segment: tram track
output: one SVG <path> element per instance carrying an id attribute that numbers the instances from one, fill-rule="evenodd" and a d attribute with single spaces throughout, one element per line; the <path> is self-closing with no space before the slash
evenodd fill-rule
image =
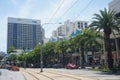
<path id="1" fill-rule="evenodd" d="M 30 71 L 26 70 L 23 70 L 21 71 L 26 73 L 35 78 L 35 80 L 56 80 L 46 75 L 33 71 L 29 70 Z M 23 74 L 25 78 L 25 80 L 29 80 L 25 77 L 25 74 L 23 72 Z"/>
<path id="2" fill-rule="evenodd" d="M 47 77 L 51 79 L 52 80 L 57 80 L 55 79 L 50 77 L 51 74 L 52 76 L 52 74 L 56 77 L 61 77 L 70 78 L 72 80 L 82 80 L 82 79 L 74 77 L 70 75 L 66 75 L 61 73 L 51 72 L 52 71 L 47 71 L 47 73 L 45 73 L 46 75 L 39 73 L 39 74 Z M 33 72 L 38 73 L 38 72 L 34 70 L 35 71 L 30 70 Z"/>
<path id="3" fill-rule="evenodd" d="M 25 79 L 26 80 L 31 80 L 29 79 L 34 80 L 41 80 L 39 78 L 32 74 L 24 70 L 21 71 L 21 72 L 23 75 Z"/>
<path id="4" fill-rule="evenodd" d="M 82 77 L 78 76 L 65 73 L 57 72 L 50 71 L 38 72 L 38 69 L 25 69 L 27 70 L 22 70 L 24 71 L 30 75 L 36 78 L 34 79 L 37 80 L 97 80 L 99 79 L 95 79 L 91 78 L 93 79 L 86 77 Z M 28 80 L 29 80 L 29 79 L 28 78 Z"/>

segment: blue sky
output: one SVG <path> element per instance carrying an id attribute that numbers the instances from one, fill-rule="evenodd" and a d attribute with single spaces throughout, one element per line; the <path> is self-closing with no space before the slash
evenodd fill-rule
<path id="1" fill-rule="evenodd" d="M 55 23 L 56 23 L 60 22 L 65 23 L 63 22 L 69 19 L 72 21 L 81 20 L 91 21 L 94 13 L 99 13 L 99 10 L 103 10 L 104 8 L 108 8 L 108 3 L 112 1 L 112 0 L 79 0 L 0 0 L 0 33 L 0 51 L 5 51 L 6 53 L 7 41 L 7 18 L 9 17 L 24 18 L 37 19 L 41 20 L 41 24 L 48 23 L 46 22 Z M 60 24 L 56 25 L 50 24 L 42 27 L 46 28 L 45 29 L 45 35 L 46 37 L 50 37 L 53 30 L 56 30 L 59 25 Z M 85 8 L 90 1 L 92 1 L 91 2 L 87 8 Z M 74 6 L 71 5 L 75 4 L 74 5 Z M 65 14 L 64 15 L 64 16 L 61 15 Z M 86 10 L 83 10 L 84 9 Z"/>

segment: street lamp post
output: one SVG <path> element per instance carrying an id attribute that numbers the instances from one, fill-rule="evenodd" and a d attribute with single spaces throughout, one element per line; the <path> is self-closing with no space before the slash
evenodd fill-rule
<path id="1" fill-rule="evenodd" d="M 39 45 L 41 46 L 40 59 L 40 72 L 43 72 L 43 60 L 42 51 L 42 47 L 43 39 L 42 40 L 41 44 L 39 41 Z M 41 25 L 41 33 L 42 31 L 42 26 L 49 24 L 63 24 L 61 23 L 45 23 Z M 43 36 L 41 37 L 43 38 Z"/>
<path id="2" fill-rule="evenodd" d="M 42 54 L 42 43 L 39 42 L 39 44 L 41 49 L 40 52 L 41 50 L 40 55 L 40 69 L 41 67 L 40 72 L 43 72 L 43 65 Z"/>

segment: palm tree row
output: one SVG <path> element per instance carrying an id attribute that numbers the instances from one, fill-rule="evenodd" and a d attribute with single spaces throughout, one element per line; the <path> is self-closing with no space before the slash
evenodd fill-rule
<path id="1" fill-rule="evenodd" d="M 93 20 L 94 19 L 90 26 L 91 27 L 92 27 L 97 31 L 99 32 L 102 31 L 104 32 L 104 36 L 105 46 L 107 52 L 108 62 L 108 67 L 111 71 L 113 68 L 113 63 L 114 61 L 112 57 L 112 54 L 110 40 L 110 36 L 113 32 L 113 35 L 116 30 L 119 34 L 120 30 L 120 23 L 119 18 L 116 18 L 115 15 L 115 11 L 111 11 L 106 9 L 103 10 L 105 11 L 101 10 L 100 9 L 100 14 L 94 14 Z"/>
<path id="2" fill-rule="evenodd" d="M 87 29 L 83 31 L 82 34 L 80 34 L 75 37 L 74 37 L 69 40 L 65 40 L 57 42 L 49 42 L 44 45 L 42 45 L 42 50 L 43 56 L 44 65 L 47 66 L 47 64 L 60 63 L 60 61 L 63 65 L 64 67 L 69 61 L 70 60 L 66 60 L 66 56 L 68 55 L 72 55 L 72 54 L 77 52 L 78 53 L 80 54 L 80 50 L 81 52 L 82 57 L 81 61 L 82 59 L 81 63 L 82 61 L 81 66 L 81 68 L 85 68 L 84 63 L 85 65 L 85 59 L 84 54 L 85 50 L 88 51 L 87 49 L 89 45 L 91 46 L 92 44 L 97 45 L 98 43 L 99 42 L 95 39 L 97 39 L 97 35 L 96 35 L 94 30 L 92 29 Z M 39 45 L 37 45 L 33 50 L 33 51 L 28 53 L 27 55 L 23 55 L 24 53 L 19 56 L 18 55 L 18 59 L 19 61 L 23 61 L 25 60 L 25 56 L 26 58 L 27 63 L 39 63 L 40 61 L 40 56 L 41 46 Z M 62 57 L 59 56 L 61 55 Z"/>

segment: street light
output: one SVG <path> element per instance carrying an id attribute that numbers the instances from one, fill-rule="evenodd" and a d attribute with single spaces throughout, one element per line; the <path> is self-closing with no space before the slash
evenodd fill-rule
<path id="1" fill-rule="evenodd" d="M 58 23 L 44 23 L 40 26 L 43 26 L 49 24 L 63 24 L 60 22 Z"/>
<path id="2" fill-rule="evenodd" d="M 41 48 L 40 52 L 41 50 L 40 55 L 40 68 L 41 68 L 40 72 L 43 72 L 43 65 L 42 54 L 42 45 L 39 41 L 39 44 Z"/>
<path id="3" fill-rule="evenodd" d="M 39 41 L 39 45 L 41 46 L 40 59 L 40 69 L 41 67 L 40 72 L 43 72 L 43 63 L 42 50 L 42 46 L 43 40 L 42 40 L 41 44 Z M 61 23 L 45 23 L 41 25 L 41 33 L 42 31 L 42 26 L 49 24 L 63 24 Z M 43 36 L 41 37 L 43 38 Z"/>

